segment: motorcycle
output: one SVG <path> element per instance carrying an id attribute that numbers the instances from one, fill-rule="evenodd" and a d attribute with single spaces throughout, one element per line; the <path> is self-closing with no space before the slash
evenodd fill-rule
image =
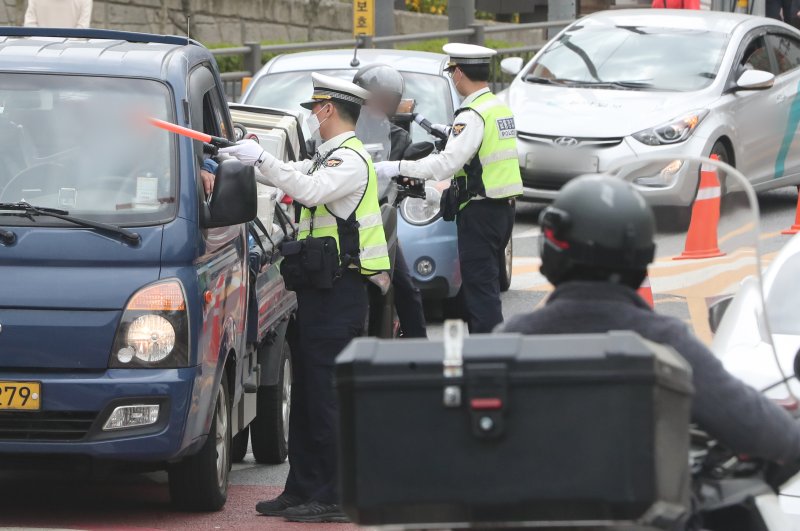
<path id="1" fill-rule="evenodd" d="M 656 219 L 656 255 L 640 293 L 657 311 L 687 322 L 696 336 L 710 348 L 732 374 L 740 376 L 755 365 L 761 373 L 781 374 L 773 382 L 784 382 L 766 309 L 762 273 L 764 264 L 761 246 L 768 235 L 761 229 L 758 200 L 747 178 L 734 168 L 717 160 L 687 157 L 681 160 L 647 159 L 621 165 L 610 173 L 631 182 L 654 208 Z M 788 531 L 796 527 L 781 507 L 777 494 L 800 470 L 800 463 L 775 464 L 739 455 L 697 427 L 691 433 L 690 469 L 692 488 L 691 516 L 683 528 L 693 531 Z M 688 205 L 676 204 L 671 193 L 682 178 L 695 181 L 696 196 Z M 737 321 L 735 330 L 723 318 L 724 313 L 737 314 L 743 306 L 748 309 L 748 322 Z M 684 221 L 687 208 L 692 216 L 687 228 Z M 793 403 L 781 400 L 782 406 Z"/>
<path id="2" fill-rule="evenodd" d="M 401 178 L 385 179 L 378 177 L 378 194 L 382 218 L 390 260 L 390 272 L 372 275 L 368 286 L 369 304 L 369 311 L 365 328 L 367 335 L 382 338 L 396 338 L 400 331 L 399 321 L 395 307 L 394 290 L 392 283 L 398 248 L 397 227 L 397 207 L 407 198 L 426 198 L 424 181 L 417 179 Z M 361 141 L 374 162 L 388 160 L 391 149 L 390 122 L 386 116 L 366 108 L 362 111 L 356 126 L 356 135 Z M 405 155 L 410 160 L 423 157 L 432 152 L 434 147 L 431 143 L 424 142 L 410 146 Z"/>

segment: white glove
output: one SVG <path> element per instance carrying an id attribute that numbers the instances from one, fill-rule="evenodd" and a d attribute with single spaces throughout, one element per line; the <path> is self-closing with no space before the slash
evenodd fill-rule
<path id="1" fill-rule="evenodd" d="M 400 161 L 382 161 L 374 164 L 375 169 L 378 177 L 384 179 L 390 179 L 396 177 L 400 175 Z"/>
<path id="2" fill-rule="evenodd" d="M 274 157 L 268 153 L 255 141 L 249 139 L 239 140 L 235 146 L 220 148 L 218 153 L 233 156 L 245 165 L 259 166 L 269 161 L 268 168 L 272 165 Z"/>
<path id="3" fill-rule="evenodd" d="M 447 125 L 439 124 L 431 124 L 432 129 L 444 134 L 444 135 L 449 137 L 451 133 L 452 127 Z"/>

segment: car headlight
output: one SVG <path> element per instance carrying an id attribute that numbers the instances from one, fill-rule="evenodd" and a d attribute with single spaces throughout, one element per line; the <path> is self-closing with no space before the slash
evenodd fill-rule
<path id="1" fill-rule="evenodd" d="M 185 367 L 188 362 L 188 320 L 186 300 L 182 286 L 178 280 L 173 279 L 154 283 L 137 291 L 129 301 L 118 327 L 111 354 L 109 366 L 113 368 L 164 368 Z"/>
<path id="2" fill-rule="evenodd" d="M 698 110 L 686 114 L 659 126 L 641 131 L 632 135 L 635 139 L 644 144 L 652 146 L 675 144 L 684 141 L 690 137 L 699 124 L 708 115 L 708 110 Z"/>
<path id="3" fill-rule="evenodd" d="M 432 185 L 426 185 L 425 189 L 426 195 L 425 199 L 409 197 L 403 200 L 400 210 L 402 217 L 409 223 L 415 225 L 425 225 L 431 222 L 439 216 L 441 196 L 441 193 Z"/>

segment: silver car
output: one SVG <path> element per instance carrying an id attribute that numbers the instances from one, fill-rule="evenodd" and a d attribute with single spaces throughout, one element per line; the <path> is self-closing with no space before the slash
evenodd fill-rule
<path id="1" fill-rule="evenodd" d="M 649 186 L 648 199 L 653 205 L 688 205 L 695 196 L 697 179 L 681 178 L 698 170 L 697 165 L 682 162 L 683 157 L 715 154 L 747 175 L 757 191 L 800 183 L 800 147 L 795 143 L 800 115 L 800 32 L 786 24 L 766 18 L 718 12 L 643 9 L 600 12 L 575 21 L 550 42 L 525 66 L 520 58 L 504 59 L 501 69 L 517 77 L 501 95 L 514 111 L 517 122 L 519 157 L 527 199 L 550 201 L 565 182 L 579 174 L 607 171 L 612 165 L 648 156 L 675 157 L 671 163 L 649 166 L 637 184 Z"/>

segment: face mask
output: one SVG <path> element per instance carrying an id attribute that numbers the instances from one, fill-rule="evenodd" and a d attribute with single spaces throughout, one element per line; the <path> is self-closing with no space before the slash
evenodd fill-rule
<path id="1" fill-rule="evenodd" d="M 460 75 L 459 80 L 454 82 L 454 87 L 459 95 L 463 99 L 464 97 L 458 89 L 459 84 L 463 79 L 463 74 Z M 454 74 L 455 76 L 455 71 Z"/>
<path id="2" fill-rule="evenodd" d="M 312 113 L 307 118 L 306 122 L 309 132 L 312 137 L 318 133 L 321 126 L 328 118 L 326 118 L 321 123 L 317 117 L 317 113 Z M 325 107 L 324 107 L 317 112 L 321 112 Z"/>

